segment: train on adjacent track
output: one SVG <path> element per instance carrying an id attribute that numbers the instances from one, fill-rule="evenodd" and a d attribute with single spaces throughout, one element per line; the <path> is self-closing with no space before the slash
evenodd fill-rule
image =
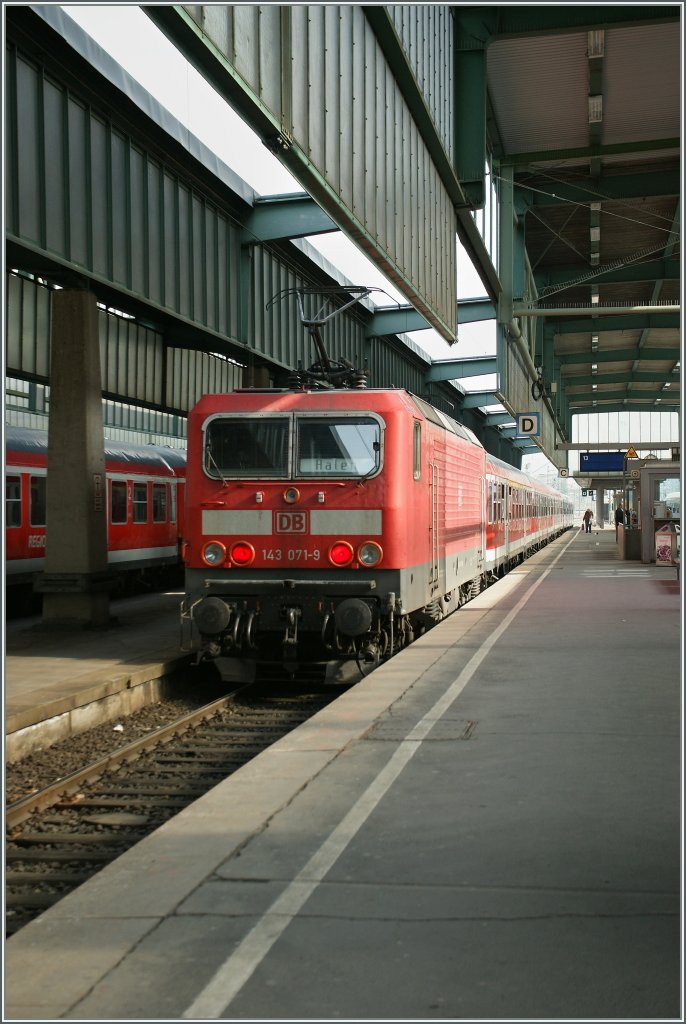
<path id="1" fill-rule="evenodd" d="M 246 389 L 203 397 L 189 413 L 185 540 L 186 596 L 182 606 L 182 625 L 197 661 L 214 660 L 225 679 L 250 680 L 264 663 L 277 663 L 293 675 L 304 662 L 323 664 L 330 680 L 346 679 L 393 655 L 522 560 L 573 525 L 573 505 L 567 498 L 529 475 L 488 454 L 471 430 L 405 389 L 368 389 L 360 384 L 321 390 L 296 381 L 294 388 Z"/>
<path id="2" fill-rule="evenodd" d="M 184 527 L 186 455 L 184 450 L 153 445 L 137 445 L 105 441 L 105 465 L 107 485 L 107 529 L 108 563 L 115 592 L 125 593 L 141 587 L 150 587 L 165 582 L 182 583 L 181 543 Z M 45 564 L 48 469 L 48 436 L 45 430 L 5 426 L 5 579 L 14 607 L 26 606 Z"/>

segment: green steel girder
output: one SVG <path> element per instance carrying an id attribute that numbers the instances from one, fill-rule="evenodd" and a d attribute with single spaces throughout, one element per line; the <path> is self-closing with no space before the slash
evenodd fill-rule
<path id="1" fill-rule="evenodd" d="M 670 232 L 667 243 L 664 249 L 664 255 L 667 259 L 672 256 L 679 241 L 680 236 L 681 204 L 680 198 L 677 202 L 672 221 Z M 653 287 L 650 302 L 657 303 L 662 293 L 663 281 L 656 281 Z M 643 330 L 638 342 L 638 347 L 642 350 L 645 346 L 647 342 L 649 334 L 648 330 Z M 635 371 L 638 367 L 638 359 L 631 368 Z"/>
<path id="2" fill-rule="evenodd" d="M 588 265 L 580 264 L 563 268 L 552 269 L 540 274 L 534 275 L 541 299 L 545 298 L 545 288 L 556 287 L 557 291 L 567 284 L 573 285 L 583 278 L 585 283 L 610 283 L 614 284 L 637 283 L 664 280 L 680 280 L 680 265 L 676 259 L 663 259 L 657 258 L 648 262 L 631 264 L 619 268 L 603 270 L 599 268 L 593 271 L 589 271 Z"/>
<path id="3" fill-rule="evenodd" d="M 485 175 L 487 144 L 486 132 L 487 118 L 487 44 L 476 41 L 470 28 L 471 16 L 458 6 L 453 9 L 454 38 L 453 93 L 456 108 L 460 115 L 454 119 L 454 146 L 453 159 L 462 187 L 474 208 L 482 208 L 485 203 L 486 186 Z"/>
<path id="4" fill-rule="evenodd" d="M 637 400 L 641 399 L 654 401 L 660 397 L 662 404 L 679 405 L 679 398 L 676 394 L 668 399 L 664 398 L 665 392 L 654 392 L 632 391 L 626 390 L 600 391 L 585 391 L 581 393 L 568 393 L 567 397 L 572 408 L 576 407 L 580 403 L 587 403 L 595 401 L 623 401 L 628 399 Z"/>
<path id="5" fill-rule="evenodd" d="M 558 180 L 551 181 L 545 191 L 539 186 L 532 186 L 515 178 L 515 190 L 522 192 L 529 207 L 545 207 L 563 204 L 576 203 L 586 206 L 593 201 L 604 201 L 638 199 L 648 196 L 655 197 L 675 197 L 680 194 L 681 177 L 678 169 L 624 175 L 602 174 L 596 178 L 589 178 L 582 182 Z"/>
<path id="6" fill-rule="evenodd" d="M 566 353 L 558 353 L 557 357 L 562 364 L 576 364 L 610 362 L 624 362 L 639 359 L 646 362 L 651 361 L 680 360 L 680 350 L 677 346 L 669 348 L 646 348 L 640 349 L 636 347 L 628 349 L 607 350 Z"/>
<path id="7" fill-rule="evenodd" d="M 435 381 L 460 379 L 475 376 L 494 374 L 497 370 L 497 357 L 473 357 L 460 360 L 440 360 L 431 364 L 424 377 L 427 383 Z"/>
<path id="8" fill-rule="evenodd" d="M 566 5 L 494 5 L 467 7 L 468 19 L 461 10 L 461 35 L 459 41 L 461 48 L 487 46 L 499 37 L 508 37 L 556 34 L 616 26 L 631 26 L 638 22 L 646 24 L 679 21 L 680 9 L 679 5 L 660 7 L 649 6 L 593 5 L 576 6 Z"/>
<path id="9" fill-rule="evenodd" d="M 508 423 L 512 423 L 513 417 L 507 413 L 486 413 L 486 422 L 489 427 L 497 426 Z"/>
<path id="10" fill-rule="evenodd" d="M 600 316 L 586 319 L 574 317 L 567 320 L 548 319 L 554 325 L 555 335 L 611 332 L 632 331 L 647 329 L 675 329 L 680 327 L 680 316 L 676 314 L 651 314 L 647 315 L 638 314 L 623 316 Z"/>
<path id="11" fill-rule="evenodd" d="M 496 319 L 496 311 L 494 303 L 488 299 L 465 299 L 458 301 L 458 324 L 464 324 Z"/>
<path id="12" fill-rule="evenodd" d="M 507 161 L 516 166 L 528 165 L 533 163 L 558 162 L 574 159 L 592 159 L 612 155 L 626 155 L 657 151 L 670 150 L 680 151 L 681 141 L 679 137 L 667 137 L 648 140 L 640 140 L 624 143 L 592 145 L 553 150 L 543 150 L 512 154 L 507 155 Z"/>
<path id="13" fill-rule="evenodd" d="M 484 391 L 482 392 L 473 392 L 466 395 L 462 404 L 462 409 L 476 408 L 480 408 L 485 406 L 499 404 L 499 400 L 494 391 Z"/>
<path id="14" fill-rule="evenodd" d="M 243 223 L 243 242 L 246 244 L 285 239 L 301 238 L 310 235 L 334 232 L 339 230 L 335 223 L 307 194 L 304 193 L 256 199 L 252 210 Z"/>
<path id="15" fill-rule="evenodd" d="M 631 372 L 622 374 L 616 373 L 601 374 L 597 373 L 589 375 L 571 376 L 562 377 L 562 383 L 567 388 L 574 386 L 586 386 L 594 383 L 599 385 L 603 384 L 663 383 L 670 381 L 670 374 L 664 373 L 638 372 Z M 593 362 L 593 353 L 587 361 Z"/>
<path id="16" fill-rule="evenodd" d="M 521 452 L 538 451 L 538 447 L 532 444 L 530 438 L 515 438 L 510 444 Z"/>
<path id="17" fill-rule="evenodd" d="M 426 329 L 431 327 L 427 320 L 410 305 L 400 305 L 392 307 L 377 307 L 374 314 L 366 327 L 366 337 L 374 337 Z M 467 299 L 457 301 L 457 322 L 461 324 L 491 320 L 495 318 L 495 307 L 489 299 Z"/>
<path id="18" fill-rule="evenodd" d="M 367 338 L 378 337 L 394 334 L 405 333 L 426 329 L 431 326 L 422 315 L 409 305 L 390 307 L 376 307 L 374 313 L 365 328 L 365 334 Z"/>
<path id="19" fill-rule="evenodd" d="M 659 412 L 672 413 L 678 411 L 679 405 L 666 406 L 662 401 L 657 407 L 654 402 L 638 402 L 633 398 L 621 403 L 613 403 L 605 404 L 599 401 L 586 405 L 570 408 L 571 416 L 599 412 L 605 413 L 614 412 Z M 573 436 L 570 428 L 569 436 Z"/>

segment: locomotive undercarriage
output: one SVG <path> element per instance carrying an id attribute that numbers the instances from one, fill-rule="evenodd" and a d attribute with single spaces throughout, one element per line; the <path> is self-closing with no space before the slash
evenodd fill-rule
<path id="1" fill-rule="evenodd" d="M 215 661 L 223 678 L 233 681 L 251 681 L 265 664 L 277 664 L 291 676 L 304 664 L 321 663 L 327 680 L 349 682 L 367 674 L 381 662 L 393 656 L 463 603 L 475 592 L 472 584 L 436 599 L 417 609 L 408 612 L 394 590 L 377 591 L 378 579 L 360 581 L 359 577 L 331 584 L 330 580 L 262 578 L 243 582 L 215 578 L 196 581 L 181 607 L 182 647 L 195 652 L 195 662 Z"/>
<path id="2" fill-rule="evenodd" d="M 393 593 L 378 597 L 322 597 L 294 593 L 291 598 L 212 595 L 184 603 L 182 614 L 200 640 L 194 644 L 197 661 L 216 660 L 223 677 L 242 680 L 254 678 L 258 665 L 277 661 L 287 673 L 293 675 L 303 663 L 325 663 L 327 679 L 347 681 L 351 671 L 344 671 L 345 664 L 358 675 L 363 675 L 411 643 L 427 626 L 420 613 L 414 617 L 403 613 Z M 227 659 L 236 663 L 226 665 Z"/>
<path id="3" fill-rule="evenodd" d="M 336 581 L 306 578 L 286 579 L 270 576 L 252 580 L 232 580 L 189 573 L 188 593 L 181 607 L 182 647 L 195 653 L 195 662 L 215 661 L 223 678 L 230 681 L 253 681 L 260 666 L 278 665 L 291 677 L 305 665 L 322 665 L 327 681 L 352 683 L 413 642 L 418 637 L 473 598 L 549 541 L 545 539 L 498 566 L 484 571 L 440 594 L 416 609 L 408 610 L 399 595 L 404 583 L 396 573 L 378 579 L 353 577 Z"/>

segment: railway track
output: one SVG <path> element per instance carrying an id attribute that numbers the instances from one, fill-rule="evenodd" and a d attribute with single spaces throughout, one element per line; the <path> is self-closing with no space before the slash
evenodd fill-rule
<path id="1" fill-rule="evenodd" d="M 11 936 L 142 839 L 339 695 L 341 690 L 305 690 L 285 695 L 254 685 L 224 696 L 52 783 L 9 804 L 6 810 L 6 936 Z"/>

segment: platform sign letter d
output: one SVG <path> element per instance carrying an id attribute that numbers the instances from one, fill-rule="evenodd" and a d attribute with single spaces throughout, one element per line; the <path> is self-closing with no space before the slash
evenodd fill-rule
<path id="1" fill-rule="evenodd" d="M 517 434 L 521 436 L 538 436 L 540 433 L 540 413 L 536 412 L 530 413 L 519 413 L 516 418 L 517 422 Z"/>

